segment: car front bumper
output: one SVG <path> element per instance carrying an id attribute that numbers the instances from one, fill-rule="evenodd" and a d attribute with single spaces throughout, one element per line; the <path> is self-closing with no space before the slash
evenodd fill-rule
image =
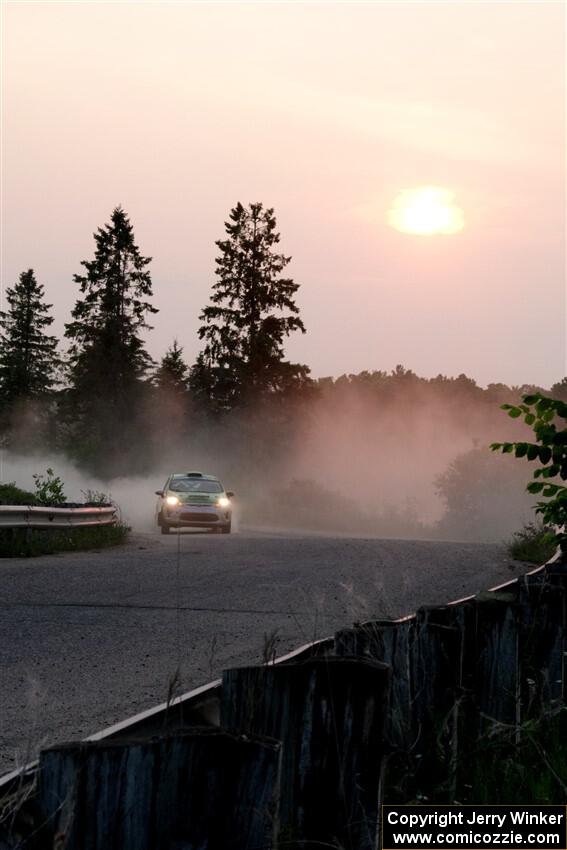
<path id="1" fill-rule="evenodd" d="M 231 510 L 226 508 L 222 508 L 212 505 L 208 506 L 184 504 L 179 506 L 163 508 L 163 520 L 169 525 L 176 527 L 200 527 L 221 526 L 229 524 L 231 520 Z"/>

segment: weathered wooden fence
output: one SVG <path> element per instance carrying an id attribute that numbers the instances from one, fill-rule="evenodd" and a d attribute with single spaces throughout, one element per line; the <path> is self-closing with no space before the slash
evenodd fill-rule
<path id="1" fill-rule="evenodd" d="M 282 776 L 280 798 L 280 833 L 289 841 L 318 841 L 350 850 L 374 850 L 378 840 L 380 784 L 382 768 L 384 720 L 388 704 L 387 700 L 390 669 L 384 664 L 367 659 L 329 657 L 265 667 L 229 670 L 224 674 L 221 722 L 228 727 L 243 730 L 251 734 L 269 735 L 282 741 Z"/>
<path id="2" fill-rule="evenodd" d="M 180 731 L 133 742 L 118 739 L 52 748 L 41 755 L 36 838 L 18 846 L 31 848 L 61 846 L 73 850 L 151 850 L 208 850 L 335 847 L 344 850 L 375 850 L 378 846 L 379 805 L 382 798 L 404 800 L 419 798 L 449 802 L 458 798 L 467 781 L 467 761 L 481 739 L 502 728 L 520 740 L 524 724 L 564 706 L 567 695 L 567 565 L 558 560 L 494 590 L 447 605 L 420 609 L 414 615 L 395 621 L 373 621 L 342 630 L 292 661 L 226 671 L 219 692 L 221 726 Z"/>
<path id="3" fill-rule="evenodd" d="M 480 740 L 498 729 L 512 731 L 519 739 L 523 724 L 563 706 L 567 698 L 567 564 L 556 562 L 491 591 L 449 605 L 420 609 L 416 614 L 399 621 L 379 621 L 340 631 L 335 637 L 335 653 L 380 659 L 392 668 L 392 688 L 384 735 L 390 755 L 385 788 L 398 787 L 401 797 L 432 795 L 434 788 L 440 800 L 456 799 L 462 786 L 462 768 Z"/>
<path id="4" fill-rule="evenodd" d="M 42 753 L 39 789 L 39 806 L 44 825 L 42 831 L 43 846 L 51 847 L 56 840 L 67 850 L 157 850 L 221 848 L 272 847 L 279 799 L 280 742 L 232 735 L 219 729 L 203 728 L 147 741 L 91 743 L 53 748 Z"/>

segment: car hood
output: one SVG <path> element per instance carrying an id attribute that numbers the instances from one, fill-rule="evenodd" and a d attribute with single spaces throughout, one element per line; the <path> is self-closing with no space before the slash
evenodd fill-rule
<path id="1" fill-rule="evenodd" d="M 224 496 L 224 493 L 207 494 L 189 493 L 177 493 L 170 491 L 168 495 L 176 496 L 179 500 L 181 504 L 198 505 L 215 505 L 220 497 Z"/>

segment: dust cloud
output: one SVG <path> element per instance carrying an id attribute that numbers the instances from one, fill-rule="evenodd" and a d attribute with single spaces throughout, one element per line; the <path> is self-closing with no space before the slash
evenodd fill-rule
<path id="1" fill-rule="evenodd" d="M 131 473 L 115 477 L 81 470 L 68 456 L 41 451 L 23 456 L 3 450 L 0 481 L 14 481 L 21 487 L 33 490 L 33 474 L 50 467 L 63 480 L 68 501 L 83 501 L 86 490 L 106 492 L 119 505 L 124 520 L 137 531 L 155 531 L 155 490 L 160 489 L 171 471 L 199 470 L 219 476 L 227 489 L 235 491 L 235 512 L 243 527 L 269 528 L 386 537 L 463 539 L 491 542 L 504 539 L 533 518 L 532 503 L 524 488 L 531 475 L 530 464 L 489 452 L 490 441 L 528 437 L 525 426 L 509 420 L 485 391 L 470 383 L 460 395 L 453 380 L 450 393 L 418 379 L 378 400 L 375 393 L 340 378 L 308 403 L 294 407 L 283 429 L 266 420 L 263 412 L 246 419 L 236 416 L 204 425 L 192 414 L 190 426 L 154 435 L 159 449 L 149 453 L 146 446 L 127 448 Z"/>

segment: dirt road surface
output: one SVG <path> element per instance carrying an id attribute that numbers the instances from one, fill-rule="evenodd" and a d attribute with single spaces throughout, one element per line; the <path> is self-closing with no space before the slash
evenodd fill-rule
<path id="1" fill-rule="evenodd" d="M 78 739 L 165 700 L 170 680 L 178 668 L 183 692 L 216 678 L 225 667 L 262 662 L 265 637 L 277 630 L 277 655 L 357 621 L 404 615 L 425 604 L 443 603 L 486 589 L 525 571 L 525 566 L 512 563 L 503 548 L 496 545 L 408 541 L 244 531 L 229 536 L 188 532 L 162 537 L 156 534 L 136 534 L 125 547 L 97 552 L 71 553 L 25 560 L 3 559 L 0 564 L 0 775 L 35 757 L 40 746 Z"/>

